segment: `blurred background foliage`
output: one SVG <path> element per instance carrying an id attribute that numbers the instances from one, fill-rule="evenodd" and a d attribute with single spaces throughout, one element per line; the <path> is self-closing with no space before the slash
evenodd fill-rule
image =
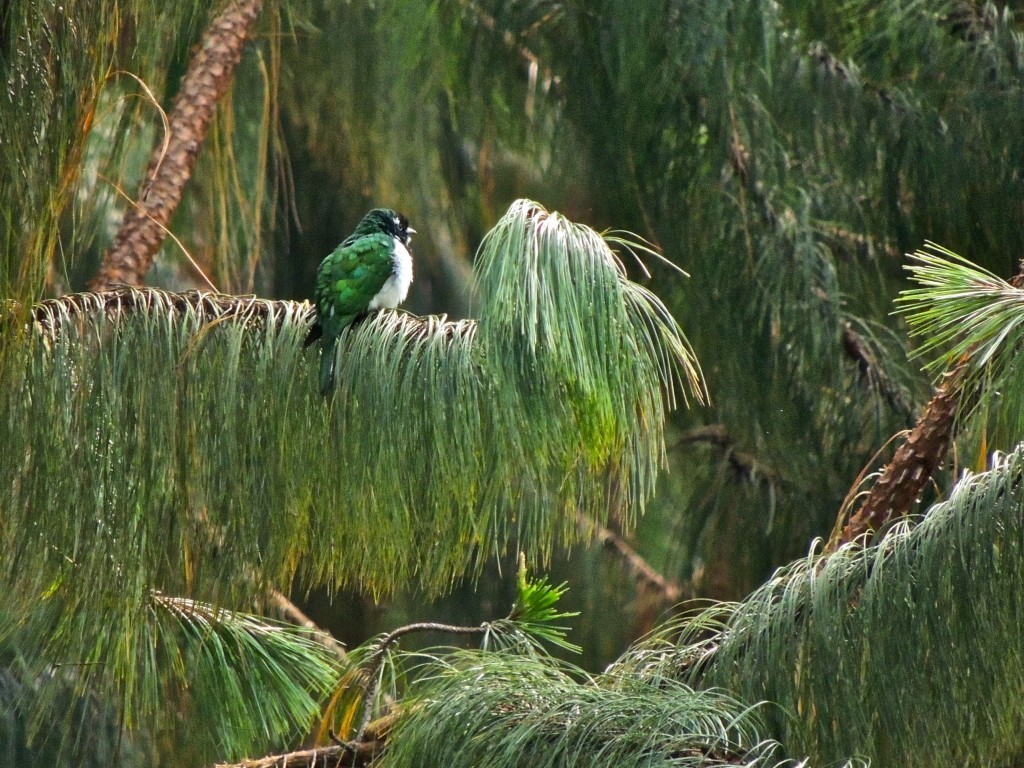
<path id="1" fill-rule="evenodd" d="M 473 314 L 469 271 L 480 240 L 514 199 L 527 196 L 595 228 L 631 229 L 656 245 L 691 278 L 652 263 L 650 279 L 628 260 L 631 277 L 656 291 L 685 329 L 707 376 L 711 405 L 676 411 L 668 427 L 668 465 L 657 496 L 628 540 L 683 596 L 738 600 L 830 531 L 858 472 L 883 460 L 888 436 L 910 425 L 929 395 L 931 381 L 908 356 L 914 345 L 892 302 L 906 285 L 905 254 L 932 239 L 1002 277 L 1011 276 L 1023 251 L 1024 45 L 1012 3 L 887 0 L 733 0 L 535 0 L 282 0 L 268 3 L 171 229 L 220 291 L 278 298 L 309 298 L 316 266 L 372 205 L 383 204 L 405 211 L 416 230 L 416 278 L 408 307 L 417 313 Z M 83 288 L 111 242 L 128 196 L 135 196 L 165 110 L 212 10 L 196 0 L 50 3 L 16 0 L 0 9 L 0 201 L 0 291 L 24 302 Z M 583 667 L 600 670 L 670 607 L 662 592 L 635 581 L 620 559 L 595 544 L 554 558 L 551 580 L 571 585 L 562 607 L 580 612 L 571 639 L 584 647 Z M 507 561 L 433 605 L 413 593 L 378 604 L 357 593 L 306 595 L 312 614 L 349 644 L 409 620 L 431 617 L 470 624 L 502 613 L 514 593 L 513 564 Z M 990 435 L 981 419 L 958 441 L 957 465 L 938 480 L 946 487 L 960 466 L 977 467 L 980 448 L 1009 450 L 1018 434 Z M 176 243 L 167 241 L 148 282 L 173 290 L 203 284 Z"/>
<path id="2" fill-rule="evenodd" d="M 281 111 L 299 222 L 276 255 L 272 292 L 303 297 L 318 261 L 375 200 L 392 202 L 420 224 L 413 306 L 417 311 L 465 312 L 467 265 L 480 238 L 512 198 L 528 195 L 593 226 L 630 229 L 649 239 L 692 276 L 687 281 L 663 268 L 649 281 L 690 335 L 708 380 L 713 405 L 676 412 L 669 436 L 669 467 L 654 505 L 634 534 L 636 547 L 657 570 L 695 596 L 738 599 L 829 531 L 852 483 L 892 433 L 909 426 L 930 392 L 929 380 L 907 361 L 907 330 L 889 314 L 905 279 L 903 254 L 931 239 L 1004 276 L 1013 274 L 1022 243 L 1017 220 L 1022 200 L 1020 123 L 1021 39 L 1009 9 L 972 3 L 846 2 L 823 9 L 806 2 L 689 3 L 685 2 L 377 2 L 288 8 L 282 27 L 295 33 L 281 45 Z M 599 668 L 668 606 L 654 592 L 625 578 L 620 561 L 596 548 L 572 552 L 554 568 L 571 583 L 588 668 Z M 468 610 L 486 597 L 493 584 L 467 585 L 451 602 Z M 603 616 L 629 615 L 615 638 Z"/>

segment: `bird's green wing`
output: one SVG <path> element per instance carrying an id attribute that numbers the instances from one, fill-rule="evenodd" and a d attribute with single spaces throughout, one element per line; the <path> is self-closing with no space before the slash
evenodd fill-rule
<path id="1" fill-rule="evenodd" d="M 315 292 L 315 298 L 320 322 L 327 337 L 335 337 L 357 316 L 367 310 L 369 303 L 380 290 L 392 272 L 393 237 L 383 233 L 362 236 L 351 242 L 345 242 L 323 260 L 318 271 Z"/>

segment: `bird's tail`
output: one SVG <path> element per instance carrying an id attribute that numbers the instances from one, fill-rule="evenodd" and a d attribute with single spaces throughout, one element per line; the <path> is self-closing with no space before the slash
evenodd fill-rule
<path id="1" fill-rule="evenodd" d="M 321 354 L 320 377 L 320 391 L 322 395 L 326 397 L 333 390 L 335 379 L 336 344 L 337 340 L 336 337 L 325 338 L 322 347 Z"/>

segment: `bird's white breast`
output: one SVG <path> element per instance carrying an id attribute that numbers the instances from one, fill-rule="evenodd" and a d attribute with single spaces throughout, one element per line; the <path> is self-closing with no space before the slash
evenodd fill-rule
<path id="1" fill-rule="evenodd" d="M 395 308 L 406 298 L 413 278 L 413 266 L 411 254 L 402 241 L 395 237 L 392 257 L 392 273 L 388 278 L 379 292 L 374 296 L 369 305 L 369 309 L 390 308 Z"/>

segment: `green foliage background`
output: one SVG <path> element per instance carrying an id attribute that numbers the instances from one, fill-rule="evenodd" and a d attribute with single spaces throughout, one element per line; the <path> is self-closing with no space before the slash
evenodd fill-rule
<path id="1" fill-rule="evenodd" d="M 626 252 L 619 253 L 630 287 L 607 283 L 601 293 L 654 308 L 645 321 L 658 334 L 662 303 L 687 333 L 712 395 L 709 405 L 674 410 L 664 423 L 668 467 L 644 516 L 612 492 L 592 498 L 589 511 L 626 535 L 653 567 L 694 596 L 739 600 L 829 532 L 860 470 L 885 458 L 885 440 L 914 421 L 942 364 L 981 343 L 975 390 L 952 461 L 924 503 L 943 498 L 962 468 L 985 469 L 991 449 L 1011 451 L 1022 436 L 1020 376 L 1016 375 L 1016 295 L 1005 281 L 1016 272 L 1022 241 L 1022 36 L 1012 3 L 782 0 L 691 1 L 295 0 L 268 4 L 172 228 L 199 266 L 222 291 L 293 300 L 308 297 L 316 265 L 373 204 L 401 208 L 418 230 L 412 311 L 480 318 L 480 325 L 417 325 L 399 317 L 378 321 L 392 348 L 351 345 L 375 365 L 417 355 L 433 378 L 422 401 L 407 398 L 413 381 L 351 379 L 344 386 L 403 404 L 408 436 L 421 446 L 418 474 L 445 440 L 431 419 L 439 410 L 466 421 L 487 392 L 470 392 L 476 340 L 510 352 L 508 373 L 530 384 L 494 412 L 508 424 L 520 410 L 545 415 L 505 444 L 533 447 L 568 424 L 577 429 L 597 466 L 629 443 L 609 425 L 628 422 L 633 405 L 590 386 L 568 392 L 585 413 L 543 409 L 553 373 L 522 363 L 538 347 L 563 374 L 562 342 L 589 344 L 594 377 L 614 376 L 636 350 L 618 342 L 619 317 L 605 312 L 600 328 L 561 326 L 518 349 L 513 316 L 495 298 L 515 296 L 520 276 L 478 246 L 514 200 L 528 197 L 591 227 L 636 231 L 690 278 L 647 256 L 650 277 Z M 8 323 L 0 336 L 3 386 L 10 407 L 3 491 L 13 503 L 1 522 L 28 538 L 39 498 L 52 505 L 44 523 L 145 560 L 161 549 L 158 541 L 124 537 L 59 515 L 59 500 L 117 491 L 89 503 L 139 510 L 172 496 L 173 483 L 95 484 L 131 469 L 151 478 L 164 470 L 128 445 L 106 455 L 95 448 L 123 424 L 103 420 L 92 401 L 64 402 L 52 379 L 90 375 L 102 394 L 127 386 L 133 398 L 109 404 L 154 440 L 171 439 L 173 412 L 193 419 L 196 452 L 185 441 L 165 466 L 191 475 L 204 494 L 188 499 L 198 521 L 211 510 L 280 569 L 262 575 L 297 586 L 361 582 L 385 589 L 417 578 L 455 592 L 431 606 L 421 592 L 393 594 L 382 611 L 367 593 L 310 596 L 317 618 L 352 642 L 425 613 L 472 623 L 501 614 L 512 593 L 510 562 L 490 561 L 467 583 L 453 583 L 459 567 L 432 559 L 423 531 L 409 524 L 380 574 L 381 553 L 363 549 L 348 578 L 335 578 L 332 529 L 314 529 L 323 547 L 299 563 L 268 508 L 312 508 L 316 484 L 277 482 L 301 462 L 330 485 L 330 464 L 317 465 L 313 404 L 302 399 L 299 311 L 275 332 L 229 332 L 190 342 L 188 325 L 164 325 L 159 314 L 122 336 L 107 359 L 69 348 L 58 364 L 27 354 L 21 322 Z M 0 291 L 16 317 L 34 301 L 84 286 L 117 228 L 124 193 L 132 197 L 185 63 L 212 11 L 206 3 L 90 0 L 60 5 L 14 0 L 0 12 Z M 585 668 L 600 671 L 668 607 L 599 550 L 575 546 L 553 558 L 554 581 L 568 580 Z M 910 295 L 911 323 L 892 313 L 912 253 L 929 239 L 978 266 L 936 266 L 940 281 Z M 199 285 L 196 269 L 168 242 L 149 280 L 171 290 Z M 201 560 L 214 604 L 229 598 L 213 588 L 230 572 L 233 606 L 245 617 L 238 563 L 182 549 Z M 409 491 L 431 500 L 481 467 L 462 454 L 441 459 L 432 485 Z M 200 352 L 218 361 L 195 388 L 140 374 L 179 361 L 178 377 L 194 371 Z M 63 586 L 14 557 L 0 564 L 10 580 L 40 579 L 22 600 Z M 348 446 L 355 455 L 380 450 L 382 463 L 400 463 L 399 448 L 364 432 Z M 985 737 L 1008 762 L 1017 752 L 1002 709 Z M 846 760 L 851 751 L 805 735 L 785 746 Z M 15 639 L 45 630 L 15 626 L 0 656 L 11 671 L 22 664 Z M 630 439 L 655 441 L 662 415 L 658 401 Z M 252 493 L 226 507 L 205 503 L 244 478 Z M 45 457 L 38 488 L 18 484 L 24 465 Z M 147 607 L 145 584 L 105 585 Z M 559 535 L 535 534 L 547 546 L 574 538 L 573 522 L 564 517 Z M 99 560 L 77 594 L 87 595 L 111 569 Z M 655 475 L 633 462 L 639 488 L 651 490 Z M 91 345 L 116 332 L 102 324 L 82 335 Z M 280 437 L 299 413 L 301 443 Z M 40 671 L 29 666 L 9 688 L 27 687 Z M 655 354 L 640 381 L 652 382 L 661 372 Z M 562 678 L 545 667 L 543 676 L 565 697 Z M 474 258 L 487 279 L 472 294 Z M 765 690 L 731 692 L 751 705 Z M 235 386 L 241 365 L 253 379 L 247 389 Z M 553 449 L 543 460 L 556 467 L 566 456 Z M 73 645 L 82 627 L 54 641 Z M 722 722 L 738 717 L 728 700 Z M 334 682 L 310 672 L 323 690 Z"/>

